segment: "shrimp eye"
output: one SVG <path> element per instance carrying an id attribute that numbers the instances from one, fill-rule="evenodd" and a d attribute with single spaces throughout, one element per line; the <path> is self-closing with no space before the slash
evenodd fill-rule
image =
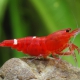
<path id="1" fill-rule="evenodd" d="M 69 30 L 66 30 L 66 32 L 69 32 Z"/>
<path id="2" fill-rule="evenodd" d="M 66 32 L 68 32 L 72 29 L 68 28 L 70 29 L 66 29 Z"/>

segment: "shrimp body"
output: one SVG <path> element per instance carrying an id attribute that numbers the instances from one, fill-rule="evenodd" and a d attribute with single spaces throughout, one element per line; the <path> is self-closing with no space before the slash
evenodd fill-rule
<path id="1" fill-rule="evenodd" d="M 10 47 L 19 51 L 21 51 L 25 54 L 28 54 L 32 56 L 38 56 L 36 57 L 40 56 L 44 56 L 44 57 L 48 55 L 49 53 L 47 51 L 45 43 L 45 37 L 40 38 L 42 37 L 26 37 L 24 38 L 17 39 L 9 40 L 4 40 L 0 45 L 0 46 L 4 47 L 2 46 Z"/>
<path id="2" fill-rule="evenodd" d="M 34 37 L 36 36 L 32 37 L 27 37 L 18 39 L 8 40 L 4 40 L 1 44 L 0 42 L 0 46 L 5 47 L 10 47 L 19 51 L 21 51 L 26 54 L 30 54 L 29 55 L 38 57 L 41 56 L 45 58 L 50 54 L 54 55 L 52 56 L 59 55 L 68 55 L 73 54 L 75 49 L 77 49 L 80 54 L 80 49 L 75 45 L 74 44 L 69 42 L 72 36 L 74 36 L 78 33 L 80 32 L 80 29 L 76 29 L 70 32 L 71 29 L 69 28 L 67 29 L 61 30 L 53 33 L 47 36 L 43 37 Z M 69 51 L 64 53 L 63 51 L 62 53 L 63 50 L 67 48 L 68 46 L 69 50 Z"/>

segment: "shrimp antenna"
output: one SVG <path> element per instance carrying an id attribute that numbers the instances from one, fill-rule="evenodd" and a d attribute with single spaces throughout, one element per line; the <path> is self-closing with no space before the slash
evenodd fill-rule
<path id="1" fill-rule="evenodd" d="M 76 24 L 77 26 L 78 29 L 79 27 L 79 25 L 75 16 L 73 12 L 73 10 L 71 10 L 73 16 Z M 73 43 L 77 35 L 78 34 L 76 34 L 73 39 L 72 42 Z M 74 4 L 75 2 L 75 0 L 74 0 Z"/>
<path id="2" fill-rule="evenodd" d="M 71 10 L 72 14 L 74 18 L 75 22 L 77 26 L 78 29 L 79 27 L 79 25 L 76 18 L 72 9 Z M 78 34 L 76 34 L 73 39 L 72 42 L 73 43 L 77 35 Z M 75 3 L 75 0 L 73 0 L 74 2 Z M 75 5 L 74 3 L 74 5 L 72 7 Z"/>
<path id="3" fill-rule="evenodd" d="M 78 29 L 79 27 L 79 25 L 75 16 L 73 12 L 72 10 L 72 12 L 75 22 L 77 26 Z"/>
<path id="4" fill-rule="evenodd" d="M 72 9 L 71 10 L 72 14 L 74 18 L 75 22 L 77 26 L 78 29 L 79 27 L 79 25 L 76 18 Z M 75 3 L 76 3 L 75 0 L 73 0 L 74 2 Z M 73 7 L 75 4 L 72 6 Z"/>

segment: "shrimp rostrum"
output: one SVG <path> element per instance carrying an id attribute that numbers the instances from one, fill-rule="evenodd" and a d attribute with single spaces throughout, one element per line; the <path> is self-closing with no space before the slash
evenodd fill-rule
<path id="1" fill-rule="evenodd" d="M 71 28 L 67 28 L 69 29 L 60 30 L 53 33 L 47 36 L 41 37 L 35 37 L 37 36 L 31 37 L 32 36 L 18 39 L 6 40 L 5 40 L 2 42 L 0 44 L 1 47 L 10 47 L 19 51 L 21 51 L 25 54 L 29 54 L 29 55 L 38 57 L 43 56 L 41 57 L 45 58 L 51 54 L 52 54 L 53 58 L 55 55 L 74 55 L 75 48 L 78 52 L 79 53 L 80 53 L 80 49 L 74 44 L 70 42 L 70 39 L 79 33 L 80 33 L 80 29 L 76 29 L 72 31 L 71 32 Z M 65 52 L 62 51 L 67 48 L 68 48 L 69 48 L 69 50 Z"/>

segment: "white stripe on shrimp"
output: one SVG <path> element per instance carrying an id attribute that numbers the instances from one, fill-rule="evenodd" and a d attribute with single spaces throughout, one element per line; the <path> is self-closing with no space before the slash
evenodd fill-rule
<path id="1" fill-rule="evenodd" d="M 36 38 L 36 36 L 33 36 L 33 38 Z"/>
<path id="2" fill-rule="evenodd" d="M 14 43 L 12 44 L 17 45 L 18 43 L 17 39 L 14 39 Z"/>

